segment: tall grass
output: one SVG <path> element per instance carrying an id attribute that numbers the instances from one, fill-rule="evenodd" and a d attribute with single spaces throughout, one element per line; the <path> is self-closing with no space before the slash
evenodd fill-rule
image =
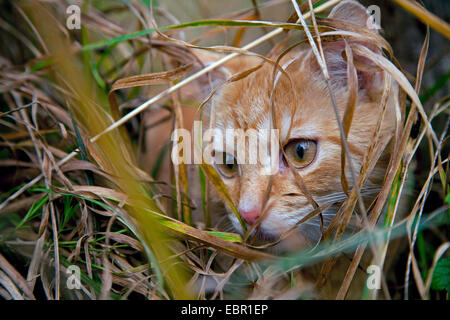
<path id="1" fill-rule="evenodd" d="M 293 35 L 305 38 L 314 49 L 325 76 L 328 72 L 320 54 L 320 39 L 333 27 L 320 20 L 338 1 L 271 1 L 230 1 L 224 14 L 221 2 L 210 2 L 205 6 L 196 1 L 183 1 L 177 12 L 170 2 L 154 2 L 150 9 L 148 1 L 80 1 L 82 12 L 82 30 L 67 30 L 66 23 L 68 2 L 25 1 L 1 3 L 0 34 L 7 46 L 0 49 L 1 112 L 0 117 L 2 188 L 0 208 L 0 296 L 5 299 L 128 299 L 309 298 L 311 288 L 300 276 L 300 271 L 316 266 L 321 268 L 316 285 L 325 284 L 338 256 L 347 256 L 352 260 L 334 298 L 345 299 L 366 250 L 374 252 L 373 263 L 383 266 L 387 255 L 400 238 L 407 242 L 394 266 L 384 267 L 383 298 L 448 298 L 448 276 L 446 272 L 450 194 L 448 188 L 448 146 L 449 98 L 433 99 L 433 95 L 444 88 L 448 77 L 438 79 L 427 91 L 421 87 L 428 60 L 429 32 L 438 32 L 448 38 L 448 24 L 413 1 L 395 1 L 429 26 L 413 77 L 400 71 L 394 58 L 377 61 L 403 89 L 401 117 L 394 140 L 395 147 L 383 186 L 372 206 L 365 209 L 359 191 L 380 147 L 376 132 L 360 172 L 353 172 L 350 191 L 323 243 L 310 250 L 277 256 L 251 243 L 250 230 L 243 236 L 222 228 L 217 222 L 220 211 L 209 198 L 209 188 L 216 188 L 239 219 L 239 213 L 220 177 L 211 166 L 201 164 L 192 184 L 190 167 L 173 165 L 170 160 L 170 134 L 173 129 L 189 127 L 189 119 L 199 117 L 204 101 L 197 99 L 201 78 L 240 54 L 255 55 L 276 67 L 278 55 L 291 45 Z M 190 51 L 194 48 L 224 52 L 223 59 L 200 69 Z M 357 210 L 363 213 L 365 227 L 353 236 L 344 233 L 345 226 Z M 340 123 L 344 163 L 350 161 L 346 139 L 351 123 L 351 111 Z M 81 290 L 69 290 L 67 285 L 72 264 L 81 270 Z M 396 216 L 406 200 L 412 205 L 405 218 Z M 254 70 L 245 70 L 227 81 L 238 81 Z M 378 298 L 378 291 L 365 292 L 361 298 Z M 319 214 L 324 208 L 316 207 L 311 217 Z M 345 190 L 349 185 L 344 174 L 342 183 Z"/>

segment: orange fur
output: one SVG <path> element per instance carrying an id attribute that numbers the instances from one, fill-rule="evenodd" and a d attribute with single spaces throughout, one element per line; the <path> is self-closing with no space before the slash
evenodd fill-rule
<path id="1" fill-rule="evenodd" d="M 341 135 L 331 100 L 322 73 L 310 48 L 290 52 L 280 62 L 288 75 L 280 75 L 273 92 L 274 123 L 280 131 L 281 147 L 294 139 L 316 140 L 318 146 L 315 160 L 307 167 L 297 170 L 312 198 L 320 205 L 337 202 L 323 213 L 325 230 L 345 197 L 341 182 Z M 240 168 L 240 174 L 232 178 L 222 178 L 234 203 L 243 212 L 256 212 L 263 217 L 258 230 L 261 239 L 276 240 L 314 209 L 301 190 L 292 171 L 280 168 L 273 177 L 259 174 L 259 165 L 242 164 Z M 270 99 L 273 86 L 273 66 L 265 62 L 262 67 L 241 80 L 227 84 L 215 94 L 210 106 L 212 127 L 224 129 L 270 129 Z M 381 102 L 384 87 L 383 72 L 366 72 L 358 70 L 359 84 L 356 106 L 347 140 L 356 177 L 359 173 L 363 159 L 372 141 L 383 108 Z M 342 55 L 345 42 L 337 40 L 323 45 L 331 77 L 330 81 L 336 100 L 341 121 L 349 98 L 349 89 L 347 85 L 347 65 Z M 297 249 L 321 239 L 320 221 L 318 217 L 298 227 L 298 231 L 290 235 L 279 247 L 283 250 Z M 390 148 L 386 147 L 362 188 L 362 193 L 368 206 L 381 186 L 388 163 Z M 381 127 L 380 140 L 388 141 L 394 135 L 395 123 L 394 84 L 388 84 L 392 88 Z M 358 23 L 366 21 L 368 17 L 363 7 L 353 1 L 344 1 L 335 11 L 333 18 L 345 20 L 348 14 L 361 15 L 348 20 Z M 225 65 L 229 73 L 235 74 L 254 67 L 261 63 L 260 58 L 247 56 L 234 59 Z M 348 261 L 340 259 L 336 267 L 335 277 L 330 279 L 332 293 L 324 297 L 334 297 L 348 265 Z M 267 200 L 266 211 L 262 212 L 262 206 L 271 177 L 272 185 Z M 242 228 L 229 209 L 229 216 L 238 231 Z M 351 188 L 352 180 L 347 158 L 346 167 L 346 176 Z M 211 188 L 214 199 L 220 199 L 220 194 Z M 204 59 L 215 59 L 208 55 L 203 55 Z"/>
<path id="2" fill-rule="evenodd" d="M 311 195 L 314 199 L 336 193 L 342 193 L 340 164 L 341 160 L 341 139 L 338 125 L 328 91 L 320 74 L 314 70 L 312 56 L 309 49 L 288 55 L 289 56 L 281 61 L 281 65 L 294 55 L 299 56 L 286 70 L 292 81 L 292 89 L 289 80 L 283 75 L 274 92 L 274 110 L 276 128 L 280 130 L 280 142 L 283 147 L 289 140 L 302 138 L 315 140 L 319 146 L 316 158 L 311 165 L 298 171 Z M 212 127 L 243 129 L 270 129 L 269 110 L 273 67 L 266 63 L 262 68 L 242 80 L 226 85 L 213 100 L 212 107 L 215 113 L 213 117 L 216 121 Z M 281 170 L 274 176 L 268 202 L 270 209 L 261 223 L 261 228 L 264 233 L 279 236 L 313 209 L 295 181 L 295 175 L 289 170 Z M 348 138 L 348 144 L 356 174 L 358 174 L 362 159 L 373 137 L 376 125 L 382 111 L 380 100 L 383 88 L 382 86 L 369 93 L 359 90 L 356 108 Z M 258 165 L 244 165 L 240 166 L 241 174 L 233 179 L 223 179 L 235 204 L 240 208 L 247 202 L 262 204 L 270 177 L 259 174 Z M 388 110 L 382 125 L 381 137 L 392 136 L 394 128 L 394 105 L 387 105 Z M 366 185 L 376 188 L 383 180 L 386 161 L 379 161 Z M 341 119 L 345 109 L 348 96 L 346 87 L 334 90 Z M 259 58 L 240 58 L 240 64 L 235 63 L 231 72 L 235 72 L 251 68 L 260 63 Z M 351 177 L 347 162 L 346 176 L 350 183 Z M 292 221 L 292 211 L 297 211 L 298 215 Z M 291 222 L 284 221 L 284 216 L 288 216 Z M 294 199 L 291 194 L 299 194 Z"/>

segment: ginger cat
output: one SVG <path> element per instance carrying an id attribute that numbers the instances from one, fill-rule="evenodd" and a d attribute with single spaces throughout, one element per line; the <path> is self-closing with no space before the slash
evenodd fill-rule
<path id="1" fill-rule="evenodd" d="M 261 216 L 266 189 L 271 177 L 273 182 L 267 203 L 268 210 L 260 224 L 260 235 L 269 239 L 277 238 L 314 209 L 295 181 L 295 175 L 289 168 L 287 160 L 293 165 L 313 199 L 320 205 L 332 202 L 341 203 L 346 197 L 341 182 L 341 137 L 332 104 L 321 70 L 311 49 L 288 53 L 280 63 L 293 82 L 284 75 L 279 76 L 274 92 L 274 119 L 284 153 L 280 150 L 279 166 L 274 175 L 261 175 L 257 165 L 247 164 L 239 165 L 235 154 L 220 155 L 228 158 L 228 164 L 215 164 L 215 168 L 220 175 L 241 215 L 247 224 L 251 225 Z M 271 129 L 270 108 L 273 66 L 265 63 L 261 68 L 243 79 L 227 84 L 216 93 L 212 100 L 210 108 L 214 112 L 212 127 L 222 130 L 229 129 Z M 377 123 L 382 111 L 381 99 L 384 87 L 384 72 L 378 72 L 357 70 L 358 84 L 356 106 L 347 140 L 355 173 L 359 173 L 364 154 L 372 141 Z M 323 48 L 341 120 L 349 98 L 347 84 L 347 63 L 344 56 L 345 48 L 343 39 L 324 43 Z M 366 22 L 370 18 L 364 7 L 354 1 L 343 1 L 333 9 L 329 17 L 366 27 Z M 363 196 L 375 196 L 383 180 L 389 157 L 388 148 L 373 169 L 362 190 Z M 237 57 L 224 66 L 231 75 L 254 67 L 262 62 L 258 57 Z M 388 139 L 393 135 L 395 126 L 394 98 L 388 100 L 386 113 L 382 122 L 380 138 Z M 299 226 L 299 233 L 314 241 L 320 237 L 320 226 L 318 217 Z M 329 222 L 336 213 L 336 207 L 332 206 L 323 213 L 325 222 Z M 349 185 L 353 185 L 347 159 L 346 166 L 346 175 Z M 241 229 L 237 219 L 230 211 L 230 217 L 237 230 Z M 298 240 L 294 235 L 292 246 Z M 204 57 L 211 59 L 211 54 Z"/>
<path id="2" fill-rule="evenodd" d="M 216 92 L 207 108 L 205 125 L 224 131 L 228 129 L 257 130 L 278 128 L 280 146 L 278 166 L 273 175 L 263 175 L 260 170 L 261 164 L 242 164 L 235 154 L 228 154 L 220 149 L 213 150 L 216 161 L 214 165 L 247 227 L 258 224 L 253 235 L 264 241 L 276 241 L 314 210 L 313 202 L 320 206 L 331 204 L 322 214 L 323 221 L 317 216 L 301 224 L 277 246 L 277 251 L 295 250 L 316 244 L 335 216 L 341 204 L 347 197 L 341 182 L 341 134 L 323 74 L 312 49 L 308 45 L 306 49 L 291 51 L 281 59 L 279 65 L 284 69 L 284 73 L 277 71 L 273 99 L 273 114 L 270 109 L 274 66 L 266 62 L 257 70 L 240 80 L 227 83 Z M 394 83 L 384 83 L 389 79 L 381 69 L 374 69 L 370 61 L 359 55 L 353 53 L 355 67 L 348 69 L 344 46 L 355 44 L 361 45 L 380 55 L 382 51 L 371 42 L 358 39 L 337 36 L 333 38 L 322 38 L 323 50 L 339 114 L 342 119 L 350 98 L 348 74 L 355 73 L 358 83 L 355 109 L 347 139 L 355 174 L 359 174 L 364 155 L 372 141 L 377 124 L 383 109 L 381 101 L 385 85 L 392 88 L 388 97 L 379 139 L 385 141 L 385 149 L 371 171 L 361 190 L 367 209 L 381 187 L 390 156 L 389 140 L 394 135 L 396 116 L 394 95 L 399 94 Z M 346 0 L 337 5 L 327 17 L 377 35 L 377 30 L 369 29 L 371 19 L 365 8 L 356 1 Z M 348 258 L 340 258 L 330 276 L 328 290 L 317 289 L 316 296 L 320 298 L 335 298 L 348 266 Z M 263 60 L 254 56 L 240 56 L 223 65 L 217 72 L 223 72 L 223 78 L 258 66 Z M 364 272 L 358 271 L 353 282 L 357 289 L 347 297 L 360 298 L 366 276 Z M 222 56 L 195 50 L 195 54 L 206 64 Z M 240 223 L 229 207 L 225 205 L 229 217 L 237 231 L 242 232 Z M 346 158 L 345 172 L 350 191 L 353 185 L 348 158 Z M 221 195 L 211 186 L 212 199 L 221 202 Z M 314 282 L 314 271 L 308 273 L 308 280 Z M 304 188 L 299 187 L 297 174 L 301 176 Z M 351 222 L 348 229 L 356 228 L 356 223 Z M 311 198 L 304 194 L 306 189 Z"/>

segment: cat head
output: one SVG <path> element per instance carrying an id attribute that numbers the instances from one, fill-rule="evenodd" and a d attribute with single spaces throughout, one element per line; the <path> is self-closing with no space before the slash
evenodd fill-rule
<path id="1" fill-rule="evenodd" d="M 262 60 L 254 56 L 240 56 L 223 65 L 228 76 L 253 68 L 258 69 L 240 80 L 226 83 L 213 96 L 209 109 L 210 126 L 225 133 L 226 129 L 240 130 L 237 135 L 251 131 L 258 133 L 261 140 L 268 139 L 267 130 L 276 128 L 279 135 L 279 149 L 270 157 L 277 157 L 277 164 L 271 174 L 262 174 L 263 163 L 251 164 L 238 158 L 236 147 L 227 148 L 228 153 L 219 147 L 214 150 L 215 168 L 220 175 L 234 204 L 247 225 L 259 224 L 257 231 L 260 238 L 275 240 L 294 227 L 314 209 L 314 202 L 320 206 L 331 204 L 322 214 L 325 228 L 335 215 L 339 206 L 346 198 L 341 179 L 341 137 L 338 123 L 323 73 L 309 45 L 307 49 L 292 51 L 282 58 L 279 64 L 284 70 L 275 72 L 272 64 L 265 62 L 259 69 Z M 353 86 L 355 105 L 352 121 L 347 140 L 354 170 L 358 175 L 365 154 L 373 139 L 378 120 L 382 112 L 381 98 L 386 80 L 384 72 L 360 54 L 353 54 L 349 48 L 353 45 L 363 46 L 381 56 L 381 51 L 372 43 L 357 37 L 344 38 L 339 36 L 331 38 L 322 38 L 324 54 L 330 77 L 330 83 L 341 120 L 352 96 L 350 82 L 357 80 L 357 86 Z M 329 22 L 337 21 L 376 37 L 376 32 L 367 28 L 370 17 L 365 8 L 355 1 L 344 1 L 333 9 L 329 16 Z M 321 233 L 321 223 L 318 216 L 298 226 L 298 230 L 284 240 L 285 245 L 296 247 L 319 240 Z M 389 154 L 388 147 L 385 153 L 379 157 L 361 191 L 368 200 L 374 197 L 383 180 Z M 392 99 L 388 99 L 387 108 L 381 127 L 380 137 L 387 142 L 394 132 L 394 110 Z M 228 208 L 230 218 L 237 231 L 242 229 L 233 212 Z M 247 160 L 258 150 L 248 148 L 248 141 L 243 152 Z M 346 176 L 351 190 L 352 180 L 347 159 L 345 168 Z M 202 59 L 210 61 L 219 58 L 212 55 L 204 55 Z M 214 196 L 219 200 L 220 194 L 212 190 Z M 350 54 L 353 62 L 348 69 Z"/>

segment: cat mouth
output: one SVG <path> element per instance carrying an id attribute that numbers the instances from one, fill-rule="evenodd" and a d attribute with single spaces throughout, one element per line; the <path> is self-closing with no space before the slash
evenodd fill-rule
<path id="1" fill-rule="evenodd" d="M 266 244 L 279 241 L 280 237 L 277 233 L 273 232 L 274 231 L 267 230 L 261 227 L 257 228 L 251 232 L 251 235 L 247 238 L 250 239 L 254 239 L 251 241 L 255 242 L 253 244 L 259 245 Z"/>
<path id="2" fill-rule="evenodd" d="M 276 234 L 272 232 L 260 228 L 260 229 L 256 231 L 257 238 L 262 241 L 265 242 L 276 242 L 278 241 L 280 237 Z"/>

